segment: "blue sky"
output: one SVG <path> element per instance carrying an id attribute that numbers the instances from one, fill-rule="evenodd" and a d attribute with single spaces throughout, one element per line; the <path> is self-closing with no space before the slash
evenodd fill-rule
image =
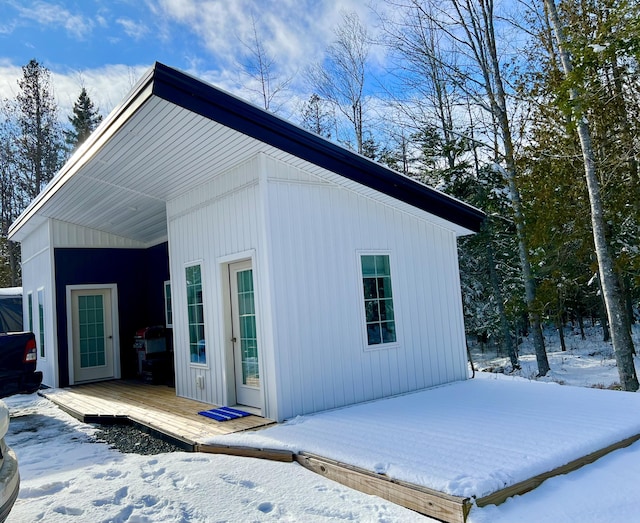
<path id="1" fill-rule="evenodd" d="M 0 0 L 0 98 L 11 97 L 17 93 L 17 80 L 21 75 L 21 67 L 34 57 L 52 72 L 55 93 L 61 113 L 67 114 L 83 85 L 104 114 L 124 97 L 138 77 L 157 60 L 181 69 L 249 99 L 253 96 L 239 65 L 252 38 L 254 19 L 259 37 L 269 54 L 274 57 L 278 73 L 284 77 L 294 77 L 293 90 L 301 93 L 301 72 L 312 62 L 319 59 L 334 35 L 332 30 L 340 23 L 342 11 L 357 11 L 363 23 L 373 26 L 372 14 L 362 0 L 40 0 Z"/>

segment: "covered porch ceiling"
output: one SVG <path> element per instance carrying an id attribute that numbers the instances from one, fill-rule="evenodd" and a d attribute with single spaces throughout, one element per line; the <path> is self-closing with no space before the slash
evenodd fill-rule
<path id="1" fill-rule="evenodd" d="M 477 231 L 484 216 L 480 211 L 320 138 L 190 76 L 157 63 L 138 83 L 131 93 L 105 120 L 9 229 L 10 239 L 20 241 L 45 220 L 54 219 L 126 238 L 142 246 L 151 246 L 167 240 L 166 202 L 196 187 L 260 152 L 304 169 L 308 172 L 327 175 L 337 183 L 383 200 L 391 200 L 415 212 L 426 211 L 443 224 L 461 234 Z"/>

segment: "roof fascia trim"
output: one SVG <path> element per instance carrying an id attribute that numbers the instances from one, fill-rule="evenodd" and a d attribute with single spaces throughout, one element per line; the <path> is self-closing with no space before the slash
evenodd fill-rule
<path id="1" fill-rule="evenodd" d="M 424 211 L 435 215 L 473 232 L 478 232 L 486 215 L 474 207 L 385 167 L 314 134 L 187 74 L 156 62 L 153 86 L 153 94 L 183 108 L 236 130 L 358 183 L 404 202 Z"/>

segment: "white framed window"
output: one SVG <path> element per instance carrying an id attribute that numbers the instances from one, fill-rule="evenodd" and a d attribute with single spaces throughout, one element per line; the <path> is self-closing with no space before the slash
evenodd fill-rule
<path id="1" fill-rule="evenodd" d="M 171 295 L 171 283 L 169 280 L 164 282 L 164 292 L 165 314 L 165 321 L 167 329 L 173 327 L 172 300 Z"/>
<path id="2" fill-rule="evenodd" d="M 28 331 L 33 332 L 34 325 L 33 324 L 33 294 L 30 290 L 27 295 L 27 305 L 28 309 L 27 311 L 28 327 Z"/>
<path id="3" fill-rule="evenodd" d="M 202 276 L 202 271 L 200 263 L 185 267 L 188 320 L 190 363 L 195 364 L 206 365 L 206 346 Z"/>
<path id="4" fill-rule="evenodd" d="M 367 348 L 380 348 L 397 344 L 396 322 L 392 288 L 390 255 L 382 253 L 360 253 L 360 265 L 362 280 L 365 332 L 365 340 Z"/>
<path id="5" fill-rule="evenodd" d="M 44 289 L 42 288 L 37 290 L 38 314 L 39 335 L 40 357 L 43 358 L 45 357 L 45 328 L 44 305 Z"/>

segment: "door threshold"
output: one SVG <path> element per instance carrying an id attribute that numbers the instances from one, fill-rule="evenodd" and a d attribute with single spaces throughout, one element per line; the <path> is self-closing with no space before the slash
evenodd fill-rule
<path id="1" fill-rule="evenodd" d="M 261 416 L 262 414 L 261 415 L 262 410 L 259 408 L 251 407 L 249 406 L 236 404 L 231 407 L 236 409 L 244 411 L 257 416 Z"/>

